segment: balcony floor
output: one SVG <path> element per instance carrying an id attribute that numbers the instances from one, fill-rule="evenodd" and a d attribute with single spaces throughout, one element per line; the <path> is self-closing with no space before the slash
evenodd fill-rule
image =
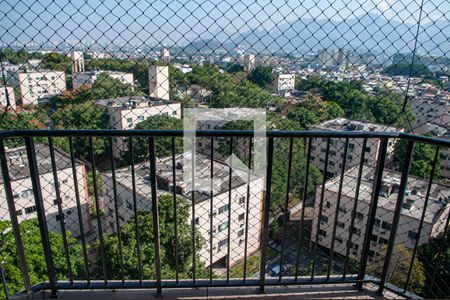
<path id="1" fill-rule="evenodd" d="M 364 291 L 358 292 L 352 284 L 337 284 L 335 285 L 314 285 L 297 287 L 293 286 L 283 287 L 266 287 L 266 292 L 260 295 L 255 287 L 205 288 L 194 289 L 190 288 L 166 289 L 163 290 L 163 299 L 267 299 L 271 298 L 296 299 L 405 299 L 387 290 L 382 297 L 375 293 L 378 285 L 370 284 L 364 284 Z M 160 298 L 155 296 L 154 290 L 121 290 L 117 291 L 105 290 L 63 290 L 58 293 L 58 299 L 94 299 L 98 300 L 109 299 L 149 299 Z M 50 292 L 39 292 L 34 295 L 36 299 L 50 298 Z"/>

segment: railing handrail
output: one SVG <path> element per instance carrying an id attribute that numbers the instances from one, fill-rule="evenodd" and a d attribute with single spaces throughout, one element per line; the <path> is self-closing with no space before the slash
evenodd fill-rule
<path id="1" fill-rule="evenodd" d="M 194 131 L 190 130 L 144 130 L 138 129 L 126 130 L 102 129 L 98 130 L 92 129 L 19 129 L 15 130 L 10 130 L 0 131 L 0 138 L 23 137 L 78 137 L 82 136 L 101 137 L 121 136 L 126 137 L 137 137 L 141 136 L 154 137 L 181 137 L 185 134 L 194 134 L 198 137 L 245 137 L 262 136 L 278 138 L 338 138 L 398 138 L 446 147 L 450 147 L 450 139 L 445 139 L 402 132 L 358 131 L 338 131 L 316 130 L 270 130 L 266 131 L 250 130 L 198 130 Z"/>

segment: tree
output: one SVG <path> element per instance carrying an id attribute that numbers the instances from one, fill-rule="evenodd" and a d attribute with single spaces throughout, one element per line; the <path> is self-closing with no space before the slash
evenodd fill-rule
<path id="1" fill-rule="evenodd" d="M 272 72 L 272 68 L 270 67 L 264 66 L 261 66 L 257 67 L 249 74 L 248 79 L 260 87 L 266 87 L 273 82 L 274 78 Z"/>
<path id="2" fill-rule="evenodd" d="M 401 288 L 405 285 L 409 268 L 412 260 L 412 252 L 402 244 L 396 244 L 394 247 L 390 265 L 389 282 Z M 425 285 L 425 277 L 423 264 L 416 257 L 414 260 L 411 275 L 409 286 L 409 291 L 420 293 Z M 386 255 L 387 246 L 384 246 L 380 251 L 376 257 L 374 262 L 367 267 L 367 273 L 379 277 L 381 276 Z"/>
<path id="3" fill-rule="evenodd" d="M 436 150 L 434 146 L 429 144 L 423 143 L 415 143 L 413 151 L 411 164 L 410 171 L 410 175 L 416 176 L 424 179 L 428 179 L 431 173 L 432 167 L 432 163 L 434 159 L 435 150 Z M 406 153 L 407 145 L 407 141 L 401 139 L 396 142 L 393 158 L 400 171 L 404 169 L 404 161 Z M 440 164 L 441 158 L 439 155 L 436 165 L 435 174 L 435 178 L 438 178 L 440 173 Z"/>
<path id="4" fill-rule="evenodd" d="M 70 73 L 71 71 L 71 58 L 65 55 L 53 52 L 51 52 L 43 55 L 41 64 L 44 68 L 52 70 L 56 70 L 68 72 Z"/>
<path id="5" fill-rule="evenodd" d="M 40 283 L 48 280 L 48 275 L 45 263 L 39 225 L 37 219 L 30 219 L 20 223 L 20 230 L 24 248 L 25 256 L 32 285 Z M 5 274 L 8 287 L 10 293 L 16 293 L 24 289 L 23 284 L 23 278 L 21 273 L 13 231 L 9 230 L 11 225 L 9 221 L 2 221 L 0 224 L 0 252 L 2 256 L 1 260 Z M 50 244 L 57 278 L 60 280 L 68 280 L 68 274 L 66 260 L 62 235 L 49 231 Z M 69 247 L 69 254 L 72 272 L 74 278 L 82 274 L 84 265 L 81 253 L 81 246 L 77 243 L 76 239 L 71 237 L 71 233 L 67 231 L 67 240 Z M 0 289 L 0 298 L 4 298 L 3 289 Z"/>
<path id="6" fill-rule="evenodd" d="M 10 113 L 6 112 L 0 115 L 0 130 L 28 129 L 41 129 L 45 128 L 45 117 L 42 113 L 38 112 L 30 112 Z M 20 146 L 25 144 L 24 143 L 23 139 L 18 139 L 10 138 L 4 140 L 5 146 L 11 148 Z M 34 138 L 35 142 L 42 141 L 44 140 L 40 138 Z"/>
<path id="7" fill-rule="evenodd" d="M 156 115 L 148 118 L 144 121 L 137 124 L 135 129 L 158 130 L 183 130 L 183 121 L 180 119 L 164 115 Z M 133 141 L 134 158 L 136 162 L 148 159 L 149 151 L 149 147 L 148 138 L 135 138 Z M 156 137 L 155 142 L 156 156 L 161 157 L 171 155 L 172 151 L 172 137 Z M 182 138 L 175 138 L 175 153 L 181 153 L 182 149 Z M 128 161 L 130 158 L 130 154 L 128 150 L 124 155 L 124 159 Z"/>
<path id="8" fill-rule="evenodd" d="M 52 115 L 53 127 L 60 129 L 103 129 L 107 128 L 108 117 L 106 113 L 106 109 L 90 102 L 83 102 L 85 103 L 73 104 L 69 104 L 55 111 L 56 112 Z M 84 137 L 74 139 L 74 149 L 77 154 L 85 158 L 89 158 L 89 147 L 88 138 Z M 105 151 L 105 149 L 107 142 L 105 138 L 97 137 L 93 137 L 93 149 L 95 154 L 99 154 Z M 68 147 L 67 143 L 62 143 L 57 145 L 63 148 L 63 150 L 68 151 Z"/>
<path id="9" fill-rule="evenodd" d="M 446 237 L 442 234 L 432 239 L 429 243 L 419 246 L 418 253 L 419 259 L 425 267 L 426 283 L 425 287 L 423 290 L 423 296 L 427 298 L 439 298 L 446 299 L 450 298 L 450 288 L 448 284 L 450 281 L 450 234 L 448 230 Z"/>
<path id="10" fill-rule="evenodd" d="M 169 194 L 159 196 L 158 209 L 159 213 L 160 235 L 160 252 L 162 272 L 162 278 L 175 278 L 175 266 L 176 260 L 174 248 L 178 241 L 178 270 L 181 278 L 192 278 L 192 272 L 191 265 L 194 254 L 196 257 L 196 269 L 198 275 L 202 273 L 204 266 L 199 260 L 197 255 L 203 246 L 205 242 L 202 236 L 198 233 L 196 234 L 195 249 L 193 253 L 191 236 L 192 232 L 191 221 L 189 217 L 190 204 L 183 198 L 177 198 L 177 220 L 174 219 L 174 215 L 173 196 Z M 152 214 L 150 211 L 139 211 L 137 215 L 137 225 L 140 238 L 140 246 L 142 254 L 142 264 L 143 278 L 155 278 L 155 262 L 154 241 Z M 126 279 L 138 279 L 138 260 L 137 251 L 136 224 L 133 217 L 129 222 L 121 225 L 121 236 L 122 246 L 124 275 Z M 120 279 L 121 273 L 120 262 L 118 258 L 118 239 L 117 234 L 104 235 L 104 246 L 107 271 L 110 276 L 115 279 Z M 178 234 L 175 238 L 174 229 L 174 225 L 176 221 Z M 100 246 L 97 242 L 94 247 L 96 251 L 100 251 Z M 102 267 L 99 261 L 96 266 L 98 268 Z"/>
<path id="11" fill-rule="evenodd" d="M 401 62 L 393 64 L 392 64 L 387 67 L 383 70 L 384 73 L 391 76 L 398 76 L 400 75 L 405 76 L 409 76 L 411 71 L 412 77 L 432 78 L 433 76 L 432 72 L 427 68 L 427 66 L 421 63 L 414 63 L 411 67 L 411 63 L 405 62 Z"/>
<path id="12" fill-rule="evenodd" d="M 314 112 L 303 107 L 299 107 L 294 111 L 288 113 L 288 118 L 295 121 L 300 125 L 303 130 L 307 130 L 309 126 L 317 124 L 321 121 L 320 120 Z"/>
<path id="13" fill-rule="evenodd" d="M 144 94 L 134 89 L 130 84 L 121 82 L 120 80 L 111 77 L 106 73 L 101 73 L 97 78 L 93 84 L 91 92 L 92 94 L 92 99 L 104 99 L 120 97 L 127 96 L 142 95 Z"/>

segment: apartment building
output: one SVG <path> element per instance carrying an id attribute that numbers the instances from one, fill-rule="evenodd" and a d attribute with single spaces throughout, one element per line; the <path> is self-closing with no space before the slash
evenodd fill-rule
<path id="1" fill-rule="evenodd" d="M 446 127 L 450 125 L 450 96 L 442 95 L 437 96 L 433 95 L 429 95 L 425 94 L 425 95 L 415 97 L 411 100 L 410 104 L 411 112 L 415 115 L 416 119 L 415 128 L 427 123 L 431 123 Z"/>
<path id="2" fill-rule="evenodd" d="M 109 118 L 109 128 L 123 130 L 134 129 L 137 124 L 153 116 L 160 115 L 165 115 L 177 118 L 181 118 L 181 104 L 178 102 L 168 100 L 158 99 L 146 96 L 133 96 L 129 97 L 121 97 L 108 99 L 96 100 L 94 104 L 104 107 Z M 116 137 L 113 141 L 113 153 L 116 158 L 121 158 L 122 153 L 128 150 L 128 145 L 124 137 Z"/>
<path id="3" fill-rule="evenodd" d="M 337 202 L 339 190 L 340 176 L 334 177 L 326 182 L 323 200 L 323 206 L 320 219 L 319 214 L 321 194 L 321 186 L 317 187 L 314 202 L 314 220 L 312 228 L 312 243 L 318 230 L 318 244 L 323 247 L 330 248 L 332 239 L 334 238 L 334 251 L 345 256 L 347 248 L 351 246 L 350 255 L 359 256 L 362 252 L 364 236 L 369 212 L 375 168 L 366 165 L 363 169 L 359 196 L 357 200 L 357 208 L 355 212 L 355 220 L 353 228 L 349 228 L 353 210 L 359 167 L 354 167 L 345 172 L 343 182 L 342 195 L 339 208 Z M 425 208 L 425 198 L 429 181 L 410 176 L 408 180 L 408 184 L 403 205 L 395 243 L 402 243 L 405 247 L 413 249 L 416 239 L 419 239 L 419 245 L 424 244 L 444 230 L 446 219 L 448 218 L 450 203 L 450 186 L 438 184 L 432 184 L 428 203 Z M 373 259 L 384 245 L 388 243 L 394 215 L 395 207 L 399 192 L 401 173 L 385 170 L 384 169 L 382 187 L 378 201 L 374 229 L 371 238 L 369 257 Z M 422 212 L 426 209 L 422 232 L 418 237 L 418 230 Z M 336 233 L 333 238 L 333 222 L 337 222 Z M 352 241 L 348 241 L 350 231 L 353 232 Z M 334 220 L 337 208 L 339 212 L 337 220 Z"/>
<path id="4" fill-rule="evenodd" d="M 15 97 L 14 88 L 10 86 L 1 86 L 0 84 L 0 107 L 15 110 L 16 108 L 16 102 Z"/>
<path id="5" fill-rule="evenodd" d="M 106 74 L 112 78 L 116 79 L 123 83 L 131 85 L 132 88 L 134 88 L 134 74 L 130 73 L 116 71 L 104 70 L 97 70 L 93 71 L 83 72 L 72 73 L 72 79 L 73 89 L 76 89 L 82 86 L 87 86 L 85 87 L 91 88 L 94 83 L 97 79 L 100 74 Z"/>
<path id="6" fill-rule="evenodd" d="M 170 50 L 167 48 L 163 48 L 161 51 L 161 60 L 165 62 L 170 62 Z"/>
<path id="7" fill-rule="evenodd" d="M 277 74 L 273 84 L 274 88 L 278 91 L 293 91 L 295 88 L 295 74 Z"/>
<path id="8" fill-rule="evenodd" d="M 52 167 L 51 162 L 49 145 L 45 143 L 35 144 L 36 159 L 38 164 L 39 178 L 48 228 L 52 231 L 61 233 L 60 219 L 64 218 L 66 229 L 72 233 L 75 238 L 81 234 L 80 227 L 75 186 L 78 188 L 80 210 L 85 233 L 90 230 L 89 209 L 89 204 L 86 181 L 86 171 L 84 163 L 78 160 L 75 160 L 76 181 L 73 173 L 70 156 L 66 153 L 56 148 L 54 152 L 61 200 L 61 204 L 63 215 L 59 214 Z M 35 198 L 33 193 L 33 189 L 28 159 L 25 146 L 15 148 L 6 150 L 6 155 L 17 216 L 19 222 L 37 217 Z M 3 177 L 0 177 L 0 220 L 10 220 L 3 181 Z"/>
<path id="9" fill-rule="evenodd" d="M 169 66 L 161 66 L 151 65 L 148 70 L 149 80 L 149 93 L 150 97 L 152 97 L 166 100 L 170 100 L 169 91 Z"/>
<path id="10" fill-rule="evenodd" d="M 37 105 L 41 102 L 45 102 L 49 98 L 58 95 L 66 90 L 65 74 L 63 71 L 47 70 L 31 70 L 27 71 L 17 71 L 11 79 L 11 84 L 19 86 L 20 89 L 21 105 Z"/>
<path id="11" fill-rule="evenodd" d="M 252 175 L 248 183 L 247 178 L 247 171 L 234 168 L 231 189 L 229 191 L 229 166 L 219 162 L 214 161 L 212 170 L 214 177 L 213 184 L 214 194 L 212 200 L 209 190 L 196 190 L 194 195 L 195 207 L 195 219 L 190 208 L 189 222 L 194 222 L 199 234 L 204 238 L 205 244 L 198 255 L 201 261 L 210 266 L 210 250 L 212 250 L 213 258 L 213 263 L 229 260 L 231 266 L 244 258 L 245 236 L 246 227 L 248 228 L 247 239 L 247 256 L 256 251 L 260 245 L 261 208 L 263 201 L 263 178 Z M 156 165 L 157 175 L 157 195 L 170 194 L 175 190 L 180 201 L 185 201 L 192 206 L 191 182 L 184 181 L 185 166 L 183 153 L 175 156 L 175 164 L 176 186 L 173 185 L 173 171 L 172 157 L 163 158 L 157 161 Z M 122 224 L 129 221 L 133 216 L 132 178 L 130 167 L 116 170 L 116 176 L 119 211 L 119 218 Z M 135 166 L 136 200 L 137 210 L 151 210 L 151 190 L 149 176 L 149 163 L 143 163 Z M 110 231 L 114 231 L 116 227 L 115 218 L 112 173 L 103 173 L 103 185 L 105 219 Z M 210 183 L 211 159 L 203 155 L 196 154 L 196 183 L 204 182 L 208 187 Z M 210 224 L 211 220 L 213 224 L 212 241 L 212 249 L 210 249 Z M 250 195 L 247 200 L 247 182 L 249 185 Z M 230 245 L 230 255 L 228 259 L 228 241 Z M 229 205 L 229 198 L 231 192 L 231 205 Z M 213 211 L 209 210 L 212 201 Z M 248 208 L 248 221 L 245 215 Z M 228 230 L 230 230 L 230 235 L 228 240 Z"/>
<path id="12" fill-rule="evenodd" d="M 341 66 L 346 68 L 349 66 L 350 50 L 338 49 L 320 49 L 317 54 L 319 64 L 325 67 L 332 67 Z"/>
<path id="13" fill-rule="evenodd" d="M 244 69 L 246 72 L 250 72 L 254 70 L 256 67 L 256 56 L 253 54 L 246 54 L 244 57 Z"/>
<path id="14" fill-rule="evenodd" d="M 384 125 L 368 123 L 341 118 L 325 121 L 311 128 L 311 130 L 342 131 L 374 131 L 395 132 L 404 130 Z M 328 161 L 327 172 L 329 176 L 336 175 L 341 171 L 345 144 L 345 139 L 331 139 Z M 311 145 L 311 161 L 322 171 L 324 171 L 325 164 L 326 148 L 327 138 L 313 138 Z M 363 143 L 362 139 L 349 139 L 348 150 L 346 164 L 346 168 L 359 164 L 361 156 Z M 381 141 L 378 139 L 368 139 L 365 150 L 365 158 L 364 163 L 371 165 L 376 165 L 378 151 Z M 390 139 L 388 144 L 387 155 L 388 159 L 392 156 L 395 144 L 395 139 Z"/>

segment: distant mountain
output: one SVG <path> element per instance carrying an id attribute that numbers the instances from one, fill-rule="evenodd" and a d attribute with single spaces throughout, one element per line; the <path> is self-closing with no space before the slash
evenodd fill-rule
<path id="1" fill-rule="evenodd" d="M 316 51 L 321 48 L 341 48 L 357 50 L 368 50 L 378 53 L 384 52 L 388 54 L 400 52 L 408 53 L 413 49 L 417 26 L 413 24 L 404 23 L 394 20 L 389 20 L 378 14 L 365 14 L 360 16 L 339 21 L 326 19 L 301 18 L 289 23 L 282 23 L 268 30 L 256 28 L 247 32 L 227 34 L 223 32 L 218 37 L 221 41 L 226 37 L 228 47 L 239 44 L 256 51 L 269 50 L 274 52 L 281 51 L 289 52 L 296 50 L 303 52 Z M 447 19 L 432 23 L 422 24 L 419 35 L 418 50 L 439 55 L 447 55 L 450 51 L 450 23 Z M 190 45 L 198 50 L 207 47 L 211 49 L 222 45 L 216 38 L 206 41 L 194 41 Z"/>

